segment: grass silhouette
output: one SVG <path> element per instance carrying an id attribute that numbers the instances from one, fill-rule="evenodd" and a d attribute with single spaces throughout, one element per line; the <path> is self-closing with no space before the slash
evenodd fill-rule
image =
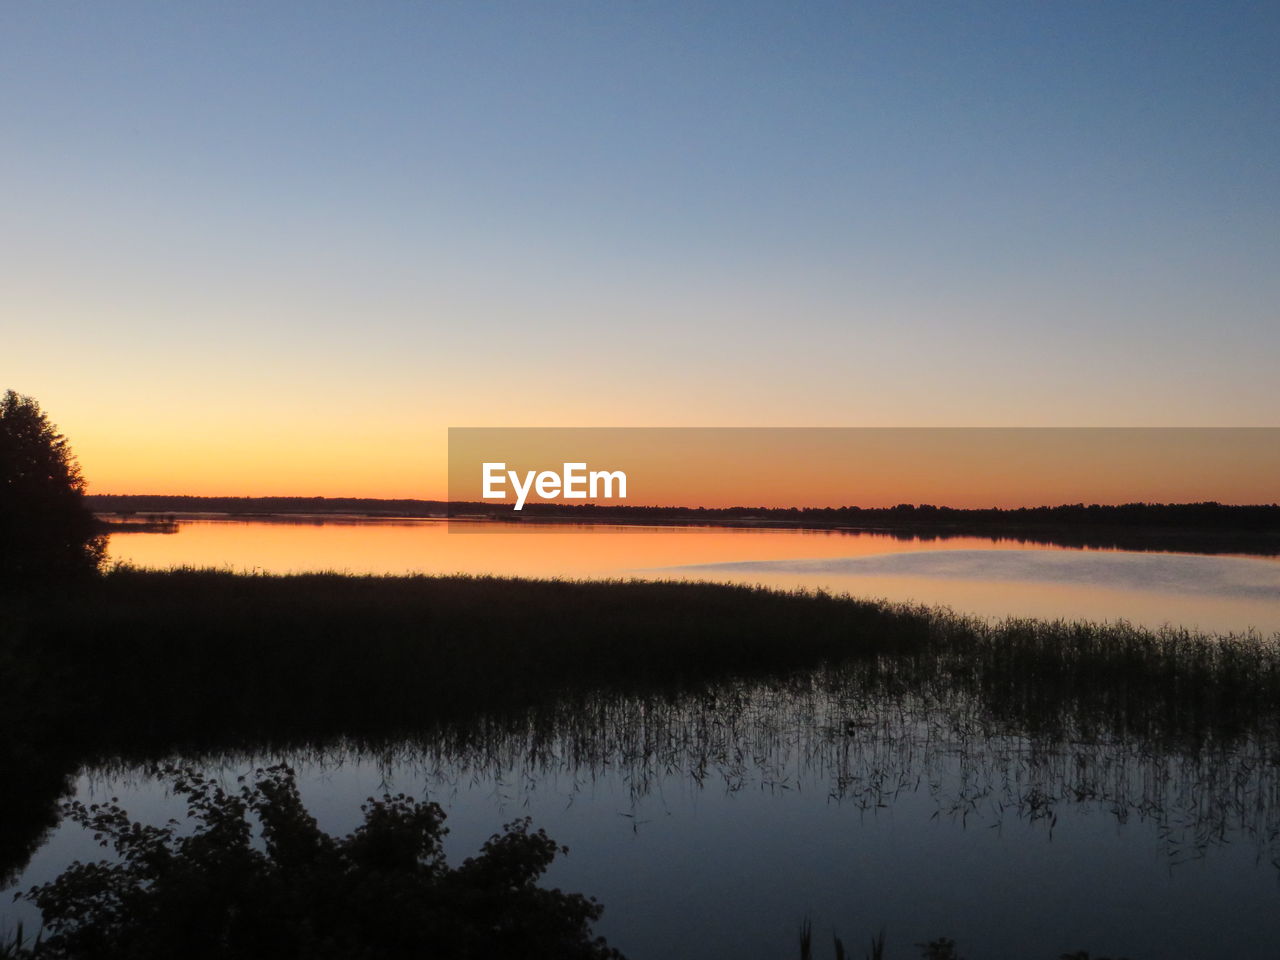
<path id="1" fill-rule="evenodd" d="M 914 760 L 896 725 L 923 724 L 937 732 L 939 750 L 967 743 L 973 781 L 995 789 L 1018 815 L 1051 823 L 1055 804 L 1075 797 L 1152 810 L 1182 796 L 1204 821 L 1191 843 L 1206 842 L 1247 813 L 1250 832 L 1275 834 L 1276 756 L 1280 754 L 1280 642 L 1259 636 L 1208 636 L 1174 628 L 1150 631 L 1128 625 L 1020 620 L 988 623 L 941 610 L 831 596 L 691 583 L 542 581 L 463 577 L 252 576 L 197 570 L 154 572 L 119 569 L 91 582 L 0 594 L 0 680 L 7 722 L 0 730 L 0 764 L 24 775 L 0 780 L 0 875 L 18 870 L 59 815 L 57 801 L 80 768 L 240 752 L 268 753 L 334 743 L 385 744 L 406 739 L 441 756 L 537 758 L 531 744 L 569 743 L 561 753 L 585 765 L 616 755 L 635 765 L 642 788 L 646 763 L 735 778 L 718 758 L 739 754 L 732 736 L 766 759 L 781 716 L 809 725 L 806 750 L 829 751 L 838 799 L 872 804 Z M 1018 742 L 1036 745 L 1037 767 L 1011 780 L 1002 752 Z M 877 737 L 889 745 L 875 747 L 876 781 L 863 775 L 859 749 Z M 963 795 L 953 801 L 961 816 L 973 800 Z M 1159 775 L 1128 776 L 1145 763 Z M 1151 795 L 1126 796 L 1134 782 Z"/>

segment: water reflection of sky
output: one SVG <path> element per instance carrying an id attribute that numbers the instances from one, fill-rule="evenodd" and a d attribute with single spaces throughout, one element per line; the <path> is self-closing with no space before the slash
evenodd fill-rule
<path id="1" fill-rule="evenodd" d="M 795 572 L 817 577 L 899 575 L 1009 581 L 1038 581 L 1125 589 L 1207 593 L 1219 595 L 1265 599 L 1280 598 L 1280 564 L 1239 558 L 1141 553 L 1103 553 L 1037 550 L 1010 551 L 961 549 L 944 551 L 809 560 L 763 561 L 702 565 L 702 570 L 737 572 Z"/>
<path id="2" fill-rule="evenodd" d="M 1280 631 L 1280 562 L 1251 558 L 1048 549 L 1005 550 L 963 549 L 848 557 L 744 562 L 680 566 L 665 572 L 676 576 L 788 587 L 812 587 L 903 601 L 944 604 L 967 613 L 993 617 L 1016 616 L 1104 620 L 1123 619 L 1153 627 L 1169 624 L 1217 632 Z"/>
<path id="3" fill-rule="evenodd" d="M 1275 767 L 1261 760 L 1269 746 L 1167 753 L 1113 740 L 1029 740 L 976 724 L 963 701 L 945 708 L 933 697 L 872 702 L 799 684 L 794 690 L 758 689 L 708 712 L 697 695 L 677 701 L 610 701 L 571 719 L 499 731 L 460 751 L 429 740 L 365 752 L 335 748 L 269 757 L 230 757 L 204 762 L 230 786 L 255 766 L 283 758 L 298 770 L 303 800 L 325 830 L 342 835 L 357 826 L 359 805 L 370 795 L 401 792 L 443 803 L 449 814 L 446 850 L 454 863 L 473 853 L 503 823 L 526 815 L 571 849 L 552 868 L 546 884 L 596 895 L 607 907 L 598 931 L 634 958 L 726 956 L 763 959 L 794 956 L 799 921 L 808 915 L 825 939 L 833 928 L 855 944 L 885 927 L 895 956 L 914 956 L 910 945 L 941 934 L 956 937 L 971 957 L 1028 957 L 1086 948 L 1098 955 L 1177 958 L 1268 955 L 1261 948 L 1278 937 Z M 88 803 L 116 796 L 133 815 L 154 824 L 182 814 L 184 803 L 142 769 L 82 773 L 75 794 Z M 102 856 L 85 830 L 64 823 L 33 858 L 20 883 L 49 879 L 72 860 Z M 34 920 L 28 906 L 4 904 L 0 918 Z"/>
<path id="4" fill-rule="evenodd" d="M 990 617 L 1017 616 L 1104 620 L 1123 619 L 1153 627 L 1167 623 L 1217 632 L 1280 631 L 1280 562 L 1274 559 L 1083 549 L 978 537 L 900 538 L 881 533 L 813 530 L 694 527 L 577 526 L 573 534 L 539 525 L 448 524 L 442 521 L 288 523 L 253 521 L 204 520 L 181 522 L 178 534 L 130 533 L 111 537 L 110 558 L 148 567 L 190 566 L 274 572 L 330 570 L 352 573 L 411 573 L 603 578 L 640 576 L 717 580 L 785 588 L 817 588 L 904 601 L 948 605 L 961 612 Z"/>
<path id="5" fill-rule="evenodd" d="M 1076 729 L 1045 743 L 947 711 L 936 695 L 881 704 L 799 682 L 792 688 L 765 686 L 738 698 L 614 704 L 567 714 L 565 729 L 517 728 L 478 748 L 405 744 L 384 751 L 334 750 L 211 761 L 229 781 L 263 762 L 284 758 L 298 767 L 303 798 L 326 831 L 343 834 L 357 825 L 360 802 L 389 789 L 440 801 L 449 811 L 448 853 L 456 864 L 504 823 L 526 814 L 571 850 L 547 876 L 547 884 L 593 894 L 607 906 L 598 930 L 632 957 L 725 956 L 756 958 L 794 956 L 801 918 L 810 917 L 826 951 L 833 928 L 855 948 L 884 926 L 893 956 L 914 956 L 912 944 L 944 934 L 958 939 L 966 957 L 1056 956 L 1070 950 L 1139 957 L 1265 956 L 1279 938 L 1275 740 L 1259 736 L 1168 751 Z M 1063 549 L 971 538 L 941 541 L 819 531 L 670 528 L 658 532 L 612 527 L 577 536 L 526 529 L 453 536 L 442 523 L 309 525 L 205 521 L 183 524 L 178 534 L 129 534 L 112 537 L 112 558 L 152 567 L 184 565 L 279 571 L 417 572 L 596 577 L 642 575 L 823 588 L 941 604 L 980 615 L 1066 616 L 1192 625 L 1214 630 L 1280 627 L 1280 562 L 1262 559 Z M 182 812 L 182 803 L 142 769 L 82 771 L 74 790 L 83 799 L 117 796 L 131 813 L 154 824 Z M 73 860 L 103 856 L 79 827 L 63 824 L 34 856 L 19 884 L 48 880 Z M 36 917 L 0 896 L 0 929 Z M 1027 797 L 1048 798 L 1053 815 L 1034 817 Z"/>

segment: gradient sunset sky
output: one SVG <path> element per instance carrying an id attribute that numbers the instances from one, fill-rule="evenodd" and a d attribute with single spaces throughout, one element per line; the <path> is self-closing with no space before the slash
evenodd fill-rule
<path id="1" fill-rule="evenodd" d="M 444 497 L 447 426 L 1280 426 L 1280 7 L 1273 3 L 613 2 L 396 2 L 376 3 L 6 3 L 0 7 L 0 111 L 5 137 L 0 264 L 0 386 L 35 396 L 72 442 L 95 492 Z"/>

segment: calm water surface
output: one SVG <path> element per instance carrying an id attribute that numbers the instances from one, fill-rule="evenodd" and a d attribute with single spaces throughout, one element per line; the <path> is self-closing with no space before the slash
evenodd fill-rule
<path id="1" fill-rule="evenodd" d="M 1164 743 L 1132 740 L 1085 716 L 1047 725 L 1000 714 L 947 688 L 873 692 L 813 675 L 657 700 L 610 697 L 479 731 L 431 734 L 374 748 L 335 744 L 304 751 L 191 758 L 228 779 L 262 764 L 284 759 L 298 770 L 304 800 L 329 832 L 349 832 L 364 798 L 390 790 L 439 801 L 449 812 L 448 854 L 458 863 L 508 820 L 526 815 L 571 850 L 552 867 L 547 883 L 596 896 L 607 906 L 598 931 L 633 958 L 794 958 L 800 922 L 812 918 L 820 956 L 829 956 L 833 929 L 859 954 L 868 937 L 885 928 L 892 958 L 918 956 L 913 944 L 941 935 L 955 937 L 969 958 L 1050 958 L 1072 949 L 1135 958 L 1275 957 L 1280 938 L 1280 732 L 1212 729 Z M 882 534 L 758 529 L 593 527 L 571 533 L 486 524 L 461 533 L 442 522 L 252 522 L 205 520 L 180 523 L 177 533 L 114 534 L 110 557 L 148 567 L 188 565 L 250 570 L 690 578 L 825 589 L 933 603 L 984 616 L 1029 615 L 1179 624 L 1213 630 L 1280 630 L 1280 562 L 1269 558 L 1069 549 L 972 538 L 902 539 Z M 82 769 L 73 789 L 81 799 L 118 797 L 134 817 L 158 824 L 183 808 L 145 767 Z M 14 886 L 50 880 L 73 860 L 103 855 L 78 826 L 56 827 Z M 2 903 L 0 925 L 39 922 L 27 905 Z"/>
<path id="2" fill-rule="evenodd" d="M 1104 620 L 1125 619 L 1153 627 L 1168 623 L 1216 632 L 1256 630 L 1265 634 L 1280 631 L 1280 562 L 1274 558 L 1092 550 L 974 537 L 936 539 L 902 538 L 880 533 L 778 529 L 575 525 L 572 533 L 545 525 L 473 524 L 439 521 L 336 521 L 330 519 L 305 522 L 202 520 L 181 522 L 177 534 L 131 533 L 111 536 L 109 557 L 146 567 L 193 566 L 281 572 L 331 570 L 355 573 L 448 573 L 587 578 L 643 577 L 715 580 L 792 588 L 818 588 L 860 595 L 951 606 L 958 611 L 992 617 L 1017 616 Z"/>
<path id="3" fill-rule="evenodd" d="M 891 957 L 917 956 L 912 944 L 945 934 L 959 940 L 970 958 L 1054 958 L 1069 949 L 1136 958 L 1274 957 L 1280 937 L 1280 792 L 1273 743 L 1168 749 L 1065 734 L 1035 739 L 1001 727 L 962 697 L 874 696 L 802 680 L 721 689 L 672 701 L 608 699 L 467 737 L 442 736 L 375 749 L 330 748 L 262 757 L 230 756 L 200 761 L 230 784 L 257 764 L 283 759 L 298 769 L 304 800 L 326 830 L 344 834 L 357 825 L 359 804 L 368 796 L 402 791 L 443 803 L 449 814 L 448 855 L 456 864 L 505 822 L 527 815 L 570 849 L 545 878 L 548 884 L 595 895 L 607 906 L 598 930 L 632 958 L 793 958 L 800 921 L 808 915 L 824 940 L 833 929 L 859 945 L 883 926 L 890 935 Z M 182 813 L 183 804 L 143 769 L 85 770 L 76 784 L 77 796 L 89 802 L 117 796 L 135 816 L 157 824 Z M 101 856 L 80 828 L 63 824 L 30 862 L 22 886 L 52 877 L 72 860 Z"/>

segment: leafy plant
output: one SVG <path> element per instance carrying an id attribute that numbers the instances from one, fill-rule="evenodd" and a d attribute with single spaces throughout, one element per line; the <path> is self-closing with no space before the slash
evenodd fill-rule
<path id="1" fill-rule="evenodd" d="M 486 841 L 479 855 L 451 869 L 442 852 L 445 814 L 439 805 L 397 794 L 363 804 L 364 823 L 341 840 L 323 833 L 301 802 L 292 769 L 282 765 L 259 770 L 230 791 L 192 769 L 164 768 L 176 793 L 186 796 L 193 831 L 173 819 L 161 827 L 133 823 L 119 804 L 65 803 L 63 812 L 116 852 L 115 862 L 73 863 L 62 875 L 23 894 L 43 911 L 46 938 L 26 955 L 81 960 L 101 958 L 369 958 L 429 956 L 433 958 L 555 958 L 597 960 L 622 956 L 589 930 L 603 910 L 593 899 L 538 887 L 536 882 L 563 847 L 522 819 Z"/>

